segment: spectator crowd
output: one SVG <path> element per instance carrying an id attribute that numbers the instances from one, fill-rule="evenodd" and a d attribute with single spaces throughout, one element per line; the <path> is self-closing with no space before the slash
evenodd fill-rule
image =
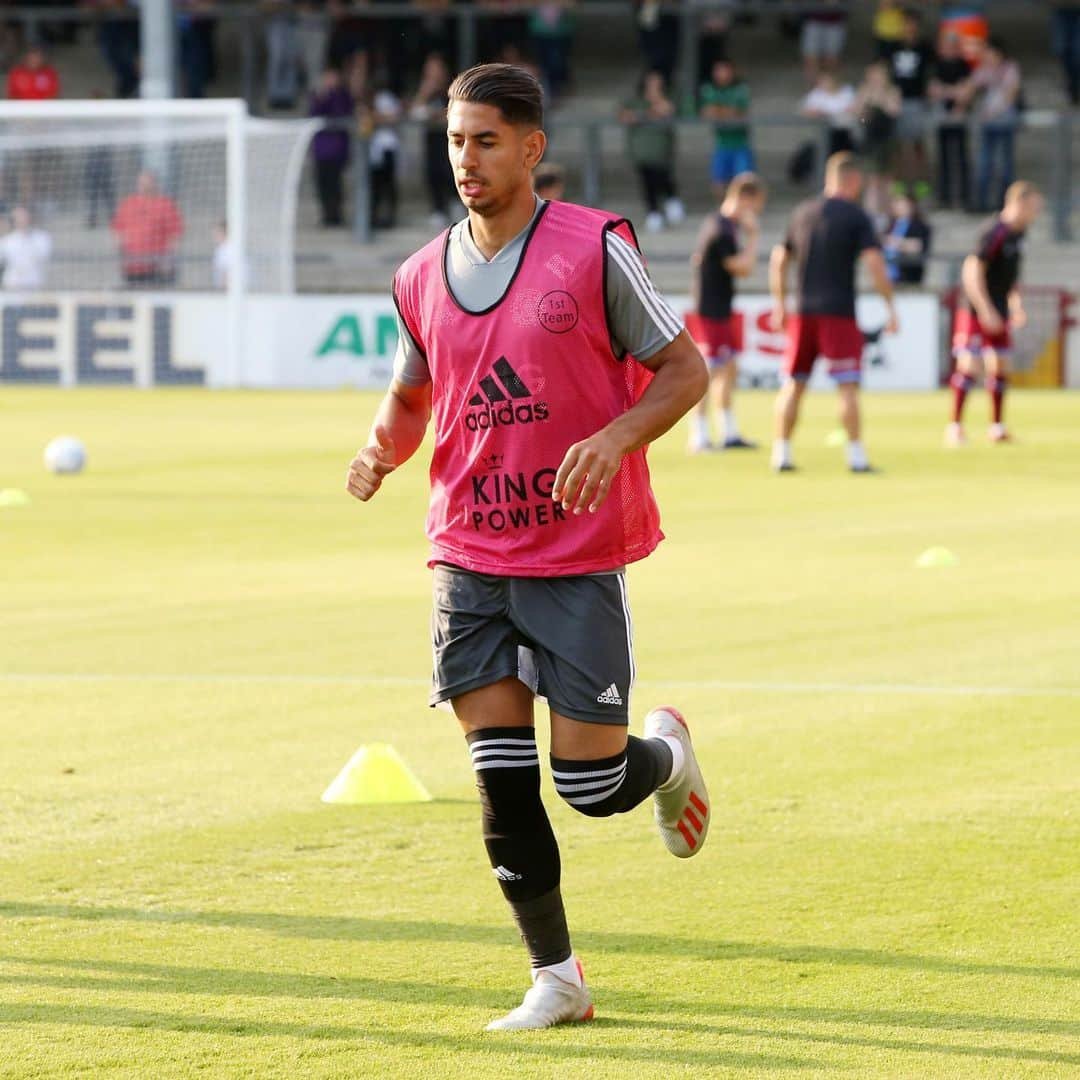
<path id="1" fill-rule="evenodd" d="M 792 148 L 787 173 L 797 183 L 815 175 L 823 150 L 853 149 L 863 157 L 868 174 L 866 206 L 880 226 L 897 280 L 909 280 L 931 240 L 924 209 L 931 205 L 982 213 L 996 208 L 1015 173 L 1015 140 L 1026 106 L 1020 67 L 1003 42 L 992 35 L 981 5 L 877 0 L 871 42 L 850 33 L 847 0 L 823 0 L 775 10 L 790 38 L 806 85 L 796 113 L 825 125 L 827 140 L 809 139 Z M 423 178 L 431 226 L 442 226 L 459 210 L 445 151 L 445 111 L 459 35 L 450 0 L 416 0 L 417 14 L 378 17 L 338 0 L 258 0 L 257 34 L 261 38 L 259 99 L 267 111 L 316 117 L 328 122 L 313 140 L 309 159 L 322 226 L 343 227 L 354 213 L 346 191 L 358 144 L 366 155 L 371 227 L 390 230 L 400 222 L 403 121 L 420 125 Z M 633 0 L 641 73 L 617 112 L 626 134 L 626 153 L 640 184 L 647 230 L 679 226 L 686 214 L 676 167 L 680 121 L 693 116 L 714 126 L 708 181 L 720 197 L 735 175 L 754 170 L 752 83 L 735 60 L 733 40 L 746 13 L 721 0 L 694 0 L 696 54 L 683 57 L 680 13 L 659 0 Z M 88 153 L 84 171 L 88 228 L 110 227 L 118 243 L 123 277 L 131 284 L 169 283 L 176 276 L 175 248 L 183 234 L 182 217 L 157 177 L 144 173 L 132 194 L 117 193 L 107 148 Z M 480 60 L 501 60 L 531 67 L 555 106 L 575 90 L 572 52 L 581 17 L 575 0 L 477 0 L 476 51 Z M 5 284 L 44 276 L 50 249 L 47 232 L 31 222 L 48 154 L 34 151 L 2 180 L 12 256 L 4 247 Z M 213 91 L 220 75 L 219 30 L 224 12 L 216 0 L 173 0 L 178 95 L 196 99 Z M 102 16 L 91 25 L 118 99 L 138 94 L 140 73 L 138 9 L 127 0 L 88 0 L 82 5 Z M 62 75 L 50 61 L 48 45 L 69 42 L 76 31 L 71 23 L 42 21 L 31 43 L 13 60 L 12 23 L 6 28 L 7 95 L 11 100 L 44 101 L 62 96 Z M 1049 0 L 1053 51 L 1061 63 L 1067 100 L 1080 104 L 1080 3 Z M 692 100 L 683 96 L 685 64 L 691 64 L 697 88 Z M 855 64 L 864 65 L 858 79 L 845 77 Z M 770 12 L 768 0 L 750 18 Z M 138 216 L 153 211 L 151 224 Z"/>

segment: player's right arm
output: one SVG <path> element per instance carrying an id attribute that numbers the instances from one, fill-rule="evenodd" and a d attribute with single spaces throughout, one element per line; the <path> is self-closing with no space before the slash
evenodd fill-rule
<path id="1" fill-rule="evenodd" d="M 756 217 L 752 215 L 747 215 L 739 222 L 747 241 L 741 251 L 736 251 L 732 244 L 731 253 L 725 258 L 723 264 L 725 270 L 734 277 L 739 278 L 749 277 L 753 273 L 756 266 L 758 246 L 760 231 Z"/>
<path id="2" fill-rule="evenodd" d="M 359 451 L 350 463 L 347 476 L 347 491 L 363 503 L 372 498 L 381 486 L 383 479 L 412 456 L 422 443 L 431 414 L 431 383 L 416 385 L 406 383 L 395 377 L 376 414 L 366 446 Z"/>
<path id="3" fill-rule="evenodd" d="M 399 315 L 397 320 L 398 342 L 392 382 L 376 413 L 366 446 L 359 451 L 350 464 L 347 476 L 347 491 L 361 501 L 368 501 L 381 487 L 383 479 L 412 456 L 422 443 L 432 411 L 432 381 L 426 357 Z"/>
<path id="4" fill-rule="evenodd" d="M 1004 322 L 990 298 L 986 282 L 986 263 L 976 254 L 971 254 L 964 260 L 961 278 L 965 294 L 975 311 L 981 326 L 989 334 L 999 334 L 1004 328 Z"/>

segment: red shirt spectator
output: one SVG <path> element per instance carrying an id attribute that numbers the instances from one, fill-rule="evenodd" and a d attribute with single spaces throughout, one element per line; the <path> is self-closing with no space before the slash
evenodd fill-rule
<path id="1" fill-rule="evenodd" d="M 50 100 L 58 97 L 60 91 L 59 78 L 55 68 L 46 63 L 42 49 L 34 47 L 28 50 L 23 62 L 10 70 L 7 81 L 7 97 L 12 100 Z"/>
<path id="2" fill-rule="evenodd" d="M 175 280 L 174 249 L 184 230 L 183 218 L 173 199 L 160 192 L 155 176 L 147 171 L 138 176 L 136 192 L 122 199 L 111 225 L 119 240 L 124 276 L 128 283 L 170 283 Z"/>

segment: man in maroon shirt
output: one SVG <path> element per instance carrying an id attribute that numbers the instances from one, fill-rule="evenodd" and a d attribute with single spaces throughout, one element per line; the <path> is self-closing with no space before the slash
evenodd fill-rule
<path id="1" fill-rule="evenodd" d="M 801 204 L 794 210 L 785 241 L 774 248 L 770 263 L 770 289 L 773 300 L 773 326 L 788 329 L 788 341 L 783 370 L 785 380 L 776 402 L 776 431 L 771 465 L 778 472 L 794 471 L 790 439 L 797 422 L 800 403 L 817 358 L 824 357 L 841 398 L 841 419 L 848 436 L 847 459 L 851 473 L 872 473 L 861 439 L 861 423 L 858 395 L 864 339 L 855 317 L 856 271 L 860 259 L 864 261 L 888 309 L 887 333 L 895 333 L 898 327 L 892 287 L 873 224 L 858 203 L 864 178 L 857 159 L 850 152 L 832 154 L 827 163 L 824 195 Z M 796 314 L 786 314 L 786 278 L 790 262 L 796 263 Z"/>
<path id="2" fill-rule="evenodd" d="M 973 386 L 981 368 L 985 368 L 986 387 L 991 397 L 992 409 L 991 441 L 998 443 L 1010 441 L 1003 420 L 1003 403 L 1012 348 L 1011 327 L 1021 328 L 1027 322 L 1018 285 L 1025 232 L 1040 214 L 1043 207 L 1043 197 L 1033 183 L 1018 180 L 1007 189 L 1004 210 L 981 229 L 975 252 L 966 257 L 962 272 L 962 296 L 955 315 L 953 341 L 956 369 L 950 381 L 954 396 L 952 418 L 946 430 L 946 444 L 954 448 L 967 442 L 962 425 L 962 416 L 967 394 Z"/>

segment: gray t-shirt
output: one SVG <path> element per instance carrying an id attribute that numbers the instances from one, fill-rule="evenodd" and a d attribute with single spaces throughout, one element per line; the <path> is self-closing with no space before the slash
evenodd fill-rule
<path id="1" fill-rule="evenodd" d="M 606 237 L 608 264 L 606 298 L 613 339 L 612 345 L 617 353 L 628 352 L 640 360 L 648 360 L 677 337 L 682 328 L 682 321 L 654 288 L 639 252 L 619 235 L 609 231 Z M 497 302 L 505 292 L 517 268 L 530 231 L 545 202 L 537 198 L 536 210 L 528 225 L 490 260 L 486 259 L 473 241 L 467 218 L 452 226 L 447 251 L 447 278 L 457 302 L 469 311 L 480 312 Z M 407 385 L 422 385 L 431 380 L 427 362 L 398 316 L 398 342 L 394 368 L 396 378 Z"/>

